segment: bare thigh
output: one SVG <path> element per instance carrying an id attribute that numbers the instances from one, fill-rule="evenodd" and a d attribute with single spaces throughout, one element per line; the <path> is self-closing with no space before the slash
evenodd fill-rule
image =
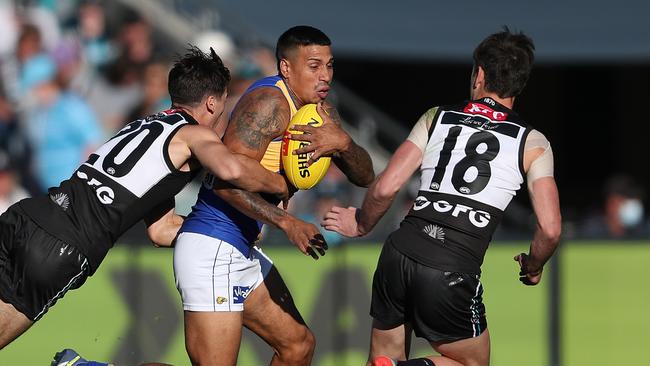
<path id="1" fill-rule="evenodd" d="M 199 365 L 203 366 L 212 365 L 217 365 L 232 366 L 236 365 L 241 340 L 242 328 L 242 312 L 202 312 L 184 311 L 185 325 L 185 336 L 186 348 L 193 365 Z"/>
<path id="2" fill-rule="evenodd" d="M 399 325 L 395 327 L 390 327 L 383 325 L 380 321 L 373 319 L 371 334 L 370 348 L 368 362 L 368 366 L 376 356 L 386 356 L 398 360 L 406 360 L 409 356 L 412 331 L 411 325 L 407 323 Z"/>
<path id="3" fill-rule="evenodd" d="M 259 336 L 274 349 L 275 354 L 272 364 L 309 364 L 313 353 L 313 336 L 299 312 L 287 287 L 274 265 L 262 284 L 252 291 L 245 301 L 243 319 L 244 325 Z"/>
<path id="4" fill-rule="evenodd" d="M 0 349 L 3 348 L 14 340 L 32 326 L 34 322 L 17 310 L 13 305 L 0 301 Z"/>
<path id="5" fill-rule="evenodd" d="M 456 363 L 442 363 L 444 357 L 456 361 L 465 366 L 488 366 L 490 359 L 490 342 L 489 331 L 486 329 L 480 336 L 447 343 L 433 342 L 431 344 L 434 349 L 443 356 L 439 361 L 434 358 L 436 365 L 444 366 L 449 365 L 456 365 Z"/>

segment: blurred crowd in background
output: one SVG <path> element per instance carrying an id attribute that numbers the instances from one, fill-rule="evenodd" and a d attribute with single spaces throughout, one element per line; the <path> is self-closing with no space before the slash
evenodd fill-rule
<path id="1" fill-rule="evenodd" d="M 69 177 L 90 152 L 127 123 L 171 107 L 167 89 L 167 74 L 176 55 L 182 53 L 187 44 L 171 44 L 157 33 L 147 17 L 131 9 L 95 0 L 65 1 L 43 0 L 26 2 L 0 2 L 0 212 L 4 212 L 9 205 L 31 195 L 41 194 Z M 595 239 L 650 238 L 650 224 L 643 203 L 646 198 L 645 188 L 626 176 L 615 176 L 607 182 L 595 183 L 603 186 L 603 195 L 594 199 L 593 213 L 579 222 L 571 223 L 568 231 L 572 237 Z M 189 42 L 206 51 L 213 47 L 231 70 L 232 76 L 225 118 L 249 84 L 261 77 L 276 74 L 276 62 L 273 49 L 263 45 L 241 49 L 226 33 L 214 30 L 198 34 Z M 314 190 L 298 192 L 290 207 L 291 212 L 304 219 L 317 223 L 331 205 L 359 205 L 364 191 L 350 186 L 334 166 L 326 178 Z M 497 235 L 496 239 L 517 239 L 530 237 L 532 209 L 514 200 Z M 408 210 L 417 192 L 418 182 L 411 182 L 395 212 L 370 240 L 380 239 L 399 225 L 399 220 Z M 277 231 L 268 230 L 265 241 L 285 242 Z M 344 240 L 336 234 L 325 232 L 326 238 L 332 246 Z M 186 206 L 192 205 L 194 190 L 180 199 Z"/>

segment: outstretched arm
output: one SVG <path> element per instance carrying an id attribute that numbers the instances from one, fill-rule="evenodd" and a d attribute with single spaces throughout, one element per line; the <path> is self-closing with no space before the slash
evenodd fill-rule
<path id="1" fill-rule="evenodd" d="M 214 132 L 205 126 L 196 125 L 184 127 L 179 133 L 183 133 L 183 137 L 192 155 L 196 157 L 198 161 L 218 178 L 248 191 L 257 192 L 264 192 L 276 195 L 283 200 L 287 200 L 289 195 L 287 183 L 281 175 L 267 170 L 255 160 L 241 154 L 233 153 L 225 146 Z"/>
<path id="2" fill-rule="evenodd" d="M 291 129 L 304 132 L 301 134 L 290 134 L 291 139 L 310 142 L 310 144 L 300 149 L 295 150 L 294 154 L 312 153 L 308 163 L 312 164 L 322 156 L 331 156 L 334 162 L 354 185 L 368 187 L 375 177 L 371 158 L 367 151 L 354 142 L 341 125 L 341 118 L 336 108 L 326 103 L 318 103 L 317 110 L 324 123 L 319 127 L 305 125 L 295 126 Z"/>
<path id="3" fill-rule="evenodd" d="M 398 149 L 390 160 L 387 167 L 370 186 L 366 194 L 361 208 L 357 209 L 353 207 L 346 208 L 334 207 L 326 215 L 321 225 L 328 230 L 338 232 L 343 235 L 350 237 L 363 236 L 370 232 L 390 207 L 396 195 L 421 164 L 423 154 L 420 148 L 408 139 Z"/>
<path id="4" fill-rule="evenodd" d="M 315 259 L 318 259 L 317 251 L 322 257 L 327 249 L 327 245 L 323 237 L 316 226 L 301 220 L 291 215 L 278 207 L 271 204 L 258 194 L 245 191 L 238 189 L 223 189 L 217 188 L 213 190 L 217 195 L 238 209 L 239 211 L 247 216 L 273 226 L 283 231 L 289 239 L 303 254 L 310 255 Z"/>
<path id="5" fill-rule="evenodd" d="M 524 166 L 527 172 L 527 178 L 530 198 L 537 220 L 536 228 L 528 254 L 522 253 L 514 257 L 520 266 L 520 281 L 527 285 L 537 285 L 541 280 L 543 267 L 554 252 L 559 242 L 561 233 L 561 218 L 558 189 L 553 174 L 553 157 L 550 145 L 544 136 L 534 130 L 529 136 L 526 143 L 526 151 L 524 157 Z"/>

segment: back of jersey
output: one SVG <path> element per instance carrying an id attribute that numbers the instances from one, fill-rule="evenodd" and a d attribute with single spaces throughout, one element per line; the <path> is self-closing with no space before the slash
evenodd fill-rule
<path id="1" fill-rule="evenodd" d="M 169 144 L 175 134 L 181 127 L 190 123 L 196 124 L 192 117 L 181 112 L 171 110 L 130 123 L 92 154 L 87 161 L 78 168 L 71 178 L 54 187 L 49 189 L 49 196 L 25 201 L 21 205 L 27 214 L 38 224 L 51 234 L 76 247 L 87 257 L 93 273 L 117 238 L 155 207 L 176 194 L 195 176 L 197 172 L 183 172 L 175 168 L 168 153 Z"/>
<path id="2" fill-rule="evenodd" d="M 421 179 L 419 192 L 412 208 L 399 229 L 390 236 L 397 249 L 421 262 L 438 269 L 478 274 L 488 245 L 504 211 L 524 181 L 523 162 L 523 148 L 527 134 L 530 130 L 514 112 L 489 98 L 447 107 L 439 107 L 433 118 L 421 167 Z"/>

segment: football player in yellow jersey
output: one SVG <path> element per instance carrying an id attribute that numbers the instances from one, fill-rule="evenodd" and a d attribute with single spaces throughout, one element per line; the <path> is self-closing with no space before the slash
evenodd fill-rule
<path id="1" fill-rule="evenodd" d="M 243 325 L 262 338 L 275 350 L 271 365 L 309 365 L 314 351 L 315 339 L 299 313 L 283 280 L 271 261 L 253 245 L 263 223 L 270 224 L 284 231 L 291 242 L 305 254 L 317 258 L 325 253 L 326 245 L 317 227 L 294 217 L 259 195 L 235 188 L 214 186 L 211 181 L 205 181 L 195 206 L 179 231 L 174 254 L 174 266 L 177 284 L 183 300 L 186 347 L 193 365 L 236 365 Z M 231 151 L 260 161 L 270 170 L 280 170 L 280 141 L 297 109 L 306 104 L 315 103 L 323 120 L 322 127 L 295 126 L 305 134 L 294 137 L 311 143 L 296 153 L 312 153 L 312 161 L 321 156 L 330 156 L 353 184 L 366 187 L 375 179 L 370 156 L 341 127 L 341 121 L 336 109 L 326 102 L 333 76 L 333 58 L 328 37 L 318 29 L 308 26 L 295 26 L 279 37 L 276 51 L 278 75 L 260 79 L 246 91 L 233 110 L 223 140 Z"/>

